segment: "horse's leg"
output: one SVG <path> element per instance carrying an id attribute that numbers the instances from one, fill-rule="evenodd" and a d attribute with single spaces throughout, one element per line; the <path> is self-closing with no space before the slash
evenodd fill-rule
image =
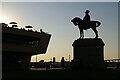
<path id="1" fill-rule="evenodd" d="M 82 37 L 82 32 L 80 30 L 80 40 Z"/>
<path id="2" fill-rule="evenodd" d="M 83 29 L 80 29 L 80 38 L 84 39 L 83 38 L 84 36 L 83 32 Z"/>
<path id="3" fill-rule="evenodd" d="M 81 30 L 79 28 L 79 34 L 81 40 Z"/>
<path id="4" fill-rule="evenodd" d="M 82 31 L 82 40 L 84 37 L 84 31 Z"/>
<path id="5" fill-rule="evenodd" d="M 83 39 L 84 37 L 84 29 L 83 31 Z"/>
<path id="6" fill-rule="evenodd" d="M 96 37 L 94 38 L 98 38 L 98 32 L 96 28 L 97 27 L 92 28 L 92 29 L 95 33 Z"/>

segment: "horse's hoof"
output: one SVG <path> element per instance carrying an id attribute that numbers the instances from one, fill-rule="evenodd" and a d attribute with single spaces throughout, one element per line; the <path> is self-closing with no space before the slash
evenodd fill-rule
<path id="1" fill-rule="evenodd" d="M 77 39 L 83 39 L 81 37 Z"/>
<path id="2" fill-rule="evenodd" d="M 98 37 L 95 37 L 95 39 L 98 39 Z"/>

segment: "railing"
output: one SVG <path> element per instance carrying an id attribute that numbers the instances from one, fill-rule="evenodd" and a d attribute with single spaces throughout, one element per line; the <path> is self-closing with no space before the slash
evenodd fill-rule
<path id="1" fill-rule="evenodd" d="M 120 59 L 108 59 L 110 60 L 105 60 L 105 62 L 120 62 Z"/>
<path id="2" fill-rule="evenodd" d="M 106 66 L 107 68 L 116 69 L 120 69 L 120 59 L 108 59 L 110 60 L 105 60 Z"/>

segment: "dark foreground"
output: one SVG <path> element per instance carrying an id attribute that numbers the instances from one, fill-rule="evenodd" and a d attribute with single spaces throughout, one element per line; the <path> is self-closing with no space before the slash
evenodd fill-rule
<path id="1" fill-rule="evenodd" d="M 107 79 L 111 79 L 113 80 L 118 79 L 118 78 L 120 75 L 120 70 L 101 70 L 97 71 L 93 70 L 95 71 L 91 70 L 93 71 L 78 70 L 40 70 L 38 71 L 32 70 L 28 71 L 4 71 L 2 74 L 3 78 L 2 76 L 2 80 L 17 80 L 21 79 L 22 80 L 38 80 L 45 79 L 43 80 L 47 79 L 51 80 L 56 79 L 54 80 L 60 79 L 58 80 L 63 79 L 63 80 L 66 79 L 78 79 L 76 80 L 81 79 L 102 79 L 100 80 L 105 79 L 109 80 Z"/>

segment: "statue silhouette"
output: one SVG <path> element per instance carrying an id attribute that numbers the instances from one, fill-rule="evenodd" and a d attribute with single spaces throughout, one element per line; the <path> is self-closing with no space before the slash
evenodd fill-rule
<path id="1" fill-rule="evenodd" d="M 89 13 L 89 10 L 86 10 L 85 14 L 86 12 L 86 14 L 84 18 L 83 19 L 83 20 L 78 17 L 73 18 L 71 21 L 76 27 L 78 24 L 78 27 L 80 31 L 80 39 L 83 38 L 84 38 L 84 31 L 82 31 L 90 28 L 94 31 L 94 32 L 96 36 L 95 38 L 98 38 L 98 32 L 96 28 L 97 27 L 98 27 L 102 24 L 98 21 L 90 21 L 90 17 L 88 13 Z"/>

